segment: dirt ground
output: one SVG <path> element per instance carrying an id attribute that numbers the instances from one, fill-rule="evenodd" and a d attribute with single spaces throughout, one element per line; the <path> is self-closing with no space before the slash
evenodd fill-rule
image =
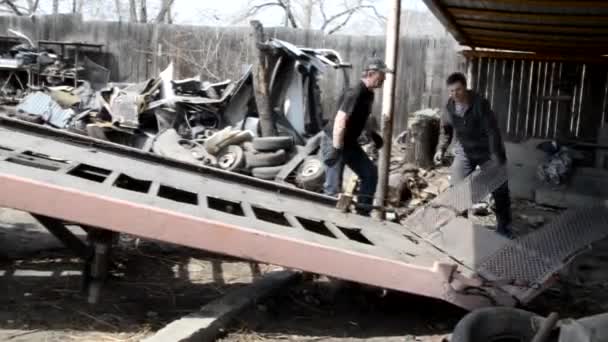
<path id="1" fill-rule="evenodd" d="M 173 320 L 197 310 L 206 303 L 221 296 L 229 290 L 245 285 L 268 270 L 269 267 L 206 254 L 190 249 L 122 238 L 113 255 L 115 266 L 102 294 L 100 304 L 93 306 L 87 304 L 87 296 L 81 292 L 81 272 L 83 264 L 46 232 L 27 214 L 11 210 L 1 209 L 0 217 L 0 341 L 137 341 L 162 327 Z"/>
<path id="2" fill-rule="evenodd" d="M 102 295 L 101 303 L 94 306 L 87 304 L 85 295 L 80 291 L 82 263 L 47 233 L 27 214 L 2 208 L 0 217 L 0 341 L 34 342 L 43 341 L 137 341 L 151 334 L 171 321 L 196 310 L 234 288 L 245 285 L 272 268 L 183 248 L 122 237 L 114 256 L 115 267 Z M 390 292 L 382 296 L 380 290 L 334 281 L 322 277 L 306 280 L 284 290 L 240 315 L 234 325 L 221 340 L 226 342 L 247 341 L 410 341 L 435 342 L 450 331 L 465 312 L 445 303 L 409 295 Z M 608 278 L 605 273 L 608 260 L 608 242 L 604 242 L 592 252 L 584 256 L 572 266 L 575 272 L 529 305 L 530 309 L 543 314 L 559 309 L 561 314 L 576 317 L 608 311 Z M 536 228 L 540 221 L 547 222 L 560 212 L 550 208 L 540 208 L 528 202 L 515 202 L 514 206 L 516 233 L 524 234 Z M 473 218 L 481 223 L 491 225 L 493 217 L 489 215 Z M 572 284 L 575 280 L 582 282 L 584 286 Z"/>

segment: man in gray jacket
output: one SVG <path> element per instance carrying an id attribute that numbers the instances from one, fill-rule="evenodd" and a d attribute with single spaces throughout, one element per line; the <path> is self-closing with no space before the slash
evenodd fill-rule
<path id="1" fill-rule="evenodd" d="M 506 156 L 505 149 L 496 118 L 487 100 L 480 95 L 467 89 L 467 82 L 465 76 L 461 73 L 454 73 L 448 77 L 447 84 L 450 97 L 445 110 L 442 114 L 441 119 L 439 144 L 434 158 L 436 163 L 440 164 L 455 132 L 456 139 L 453 148 L 455 158 L 451 168 L 451 183 L 454 184 L 462 181 L 479 166 L 483 165 L 488 161 L 492 160 L 499 165 L 506 166 Z M 512 239 L 510 198 L 508 184 L 506 182 L 492 193 L 496 205 L 497 233 Z"/>

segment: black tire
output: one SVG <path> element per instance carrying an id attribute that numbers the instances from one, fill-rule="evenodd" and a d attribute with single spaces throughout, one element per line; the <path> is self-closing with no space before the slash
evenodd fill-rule
<path id="1" fill-rule="evenodd" d="M 283 167 L 283 165 L 278 165 L 280 166 L 263 167 L 253 168 L 251 171 L 252 175 L 256 178 L 267 180 L 274 180 L 277 175 Z"/>
<path id="2" fill-rule="evenodd" d="M 296 178 L 295 182 L 300 188 L 315 192 L 319 192 L 322 190 L 325 179 L 325 175 L 326 167 L 322 160 L 317 157 L 311 156 L 304 159 L 297 171 Z"/>
<path id="3" fill-rule="evenodd" d="M 285 163 L 287 159 L 287 153 L 283 150 L 279 150 L 271 153 L 258 153 L 246 152 L 245 154 L 246 168 L 252 168 L 275 166 L 281 165 Z"/>
<path id="4" fill-rule="evenodd" d="M 531 312 L 512 308 L 494 307 L 476 310 L 466 315 L 456 326 L 452 335 L 451 342 L 531 342 L 536 332 L 533 322 L 533 318 L 538 315 Z"/>
<path id="5" fill-rule="evenodd" d="M 264 152 L 272 152 L 280 150 L 288 150 L 292 149 L 294 145 L 294 139 L 290 136 L 281 136 L 277 137 L 265 137 L 257 138 L 253 139 L 253 146 L 257 151 Z"/>
<path id="6" fill-rule="evenodd" d="M 244 153 L 241 147 L 235 145 L 231 145 L 223 148 L 219 151 L 217 156 L 218 166 L 222 169 L 229 171 L 237 171 L 241 169 L 245 166 L 245 158 Z"/>

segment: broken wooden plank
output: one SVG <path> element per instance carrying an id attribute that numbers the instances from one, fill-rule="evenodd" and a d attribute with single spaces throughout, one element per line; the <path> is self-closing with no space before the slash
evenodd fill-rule
<path id="1" fill-rule="evenodd" d="M 168 341 L 181 342 L 198 341 L 196 342 L 215 341 L 217 337 L 226 327 L 229 322 L 239 313 L 246 308 L 275 291 L 285 286 L 296 279 L 299 273 L 288 271 L 277 271 L 265 275 L 260 279 L 245 287 L 241 287 L 214 301 L 206 305 L 199 311 L 172 322 L 160 330 L 154 335 L 143 340 L 143 342 L 163 342 Z"/>

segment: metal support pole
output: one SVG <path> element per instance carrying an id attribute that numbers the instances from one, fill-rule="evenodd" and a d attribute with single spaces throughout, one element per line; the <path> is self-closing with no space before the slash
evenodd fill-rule
<path id="1" fill-rule="evenodd" d="M 379 207 L 384 207 L 387 191 L 392 140 L 394 102 L 394 97 L 396 86 L 396 69 L 398 54 L 400 24 L 401 0 L 393 0 L 387 24 L 386 53 L 386 64 L 391 71 L 387 73 L 385 83 L 384 82 L 381 120 L 382 126 L 382 135 L 384 142 L 384 147 L 379 157 L 379 162 L 378 169 L 379 179 L 375 201 L 375 205 Z M 377 218 L 384 219 L 384 210 L 374 213 Z"/>

